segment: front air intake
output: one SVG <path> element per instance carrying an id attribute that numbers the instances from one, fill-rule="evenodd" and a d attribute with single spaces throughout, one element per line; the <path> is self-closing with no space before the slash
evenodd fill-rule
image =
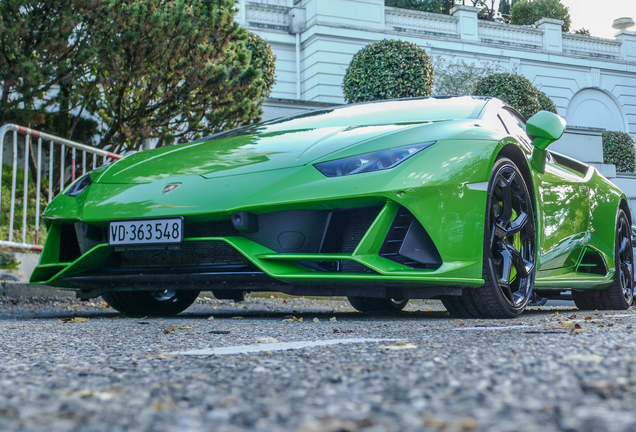
<path id="1" fill-rule="evenodd" d="M 390 228 L 380 249 L 379 255 L 385 258 L 406 266 L 418 269 L 428 269 L 433 270 L 441 267 L 442 261 L 438 251 L 430 237 L 426 231 L 412 213 L 402 206 L 399 210 Z"/>

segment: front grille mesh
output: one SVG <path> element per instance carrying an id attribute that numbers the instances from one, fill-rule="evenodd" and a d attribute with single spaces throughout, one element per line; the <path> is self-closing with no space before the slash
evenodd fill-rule
<path id="1" fill-rule="evenodd" d="M 209 267 L 232 268 L 236 267 L 249 266 L 250 262 L 240 253 L 229 244 L 220 241 L 218 242 L 187 242 L 182 244 L 179 249 L 143 250 L 130 250 L 113 253 L 106 265 L 107 268 L 116 269 L 133 269 L 145 268 L 149 269 L 183 267 Z"/>

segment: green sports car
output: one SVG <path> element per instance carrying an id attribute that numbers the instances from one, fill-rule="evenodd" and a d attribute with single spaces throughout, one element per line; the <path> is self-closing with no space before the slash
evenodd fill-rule
<path id="1" fill-rule="evenodd" d="M 186 309 L 203 289 L 222 299 L 242 299 L 245 292 L 278 291 L 295 295 L 346 296 L 359 311 L 400 311 L 410 299 L 441 299 L 452 316 L 481 318 L 516 317 L 537 297 L 551 297 L 570 289 L 579 309 L 627 309 L 633 298 L 633 254 L 631 244 L 631 217 L 625 195 L 590 166 L 545 149 L 563 134 L 566 122 L 557 115 L 543 111 L 528 120 L 499 99 L 482 97 L 444 97 L 395 100 L 348 105 L 232 130 L 189 143 L 133 154 L 79 178 L 49 204 L 43 216 L 50 230 L 44 249 L 30 282 L 77 290 L 80 299 L 101 296 L 114 308 L 129 315 L 176 314 Z"/>

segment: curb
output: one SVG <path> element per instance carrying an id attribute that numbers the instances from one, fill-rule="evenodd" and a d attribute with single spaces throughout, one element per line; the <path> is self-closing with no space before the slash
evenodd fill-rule
<path id="1" fill-rule="evenodd" d="M 75 298 L 75 292 L 71 290 L 63 290 L 46 286 L 30 286 L 23 282 L 7 281 L 0 281 L 0 298 L 6 297 L 9 298 L 22 298 L 45 297 L 70 297 Z"/>

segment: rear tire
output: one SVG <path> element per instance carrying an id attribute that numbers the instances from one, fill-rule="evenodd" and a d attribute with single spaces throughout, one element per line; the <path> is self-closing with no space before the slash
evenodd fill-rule
<path id="1" fill-rule="evenodd" d="M 350 304 L 357 310 L 361 312 L 376 312 L 395 313 L 404 309 L 408 302 L 408 299 L 397 300 L 385 298 L 361 297 L 348 297 Z"/>
<path id="2" fill-rule="evenodd" d="M 532 198 L 522 174 L 514 162 L 508 158 L 500 157 L 494 164 L 488 186 L 484 235 L 483 277 L 485 282 L 481 288 L 464 289 L 461 296 L 446 296 L 441 299 L 451 316 L 462 318 L 513 318 L 522 313 L 531 297 L 535 273 L 536 251 L 536 233 Z"/>
<path id="3" fill-rule="evenodd" d="M 631 229 L 629 219 L 624 210 L 620 209 L 618 215 L 616 226 L 615 245 L 614 250 L 616 269 L 614 281 L 610 287 L 606 289 L 589 290 L 581 291 L 572 291 L 573 299 L 578 309 L 585 310 L 625 310 L 630 307 L 634 299 L 634 262 L 633 251 L 631 241 Z"/>
<path id="4" fill-rule="evenodd" d="M 173 316 L 187 309 L 197 298 L 199 291 L 174 291 L 167 290 L 163 291 L 115 291 L 102 294 L 102 297 L 106 303 L 114 309 L 126 315 L 139 317 L 144 316 Z"/>

